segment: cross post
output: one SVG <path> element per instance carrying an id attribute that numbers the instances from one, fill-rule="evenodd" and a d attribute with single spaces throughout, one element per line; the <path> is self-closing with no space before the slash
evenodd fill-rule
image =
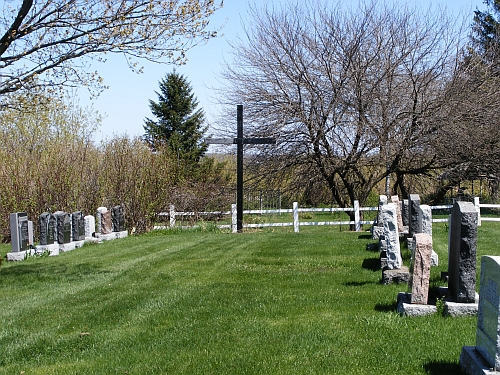
<path id="1" fill-rule="evenodd" d="M 220 139 L 210 138 L 206 140 L 206 143 L 211 144 L 237 144 L 237 223 L 237 232 L 241 234 L 243 226 L 243 148 L 244 144 L 276 144 L 276 140 L 273 138 L 243 138 L 243 105 L 237 105 L 237 138 L 232 138 Z"/>

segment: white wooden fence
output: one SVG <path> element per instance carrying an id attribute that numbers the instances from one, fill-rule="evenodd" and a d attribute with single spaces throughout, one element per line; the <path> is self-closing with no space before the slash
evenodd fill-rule
<path id="1" fill-rule="evenodd" d="M 363 224 L 372 224 L 373 221 L 360 220 L 360 211 L 377 211 L 379 207 L 360 207 L 357 200 L 352 208 L 299 208 L 297 202 L 293 202 L 293 209 L 265 210 L 244 210 L 243 214 L 256 214 L 261 215 L 291 213 L 293 214 L 293 222 L 269 223 L 243 224 L 243 228 L 283 227 L 294 226 L 294 232 L 299 232 L 299 226 L 346 225 L 354 225 L 357 232 L 360 231 Z M 177 217 L 196 216 L 226 216 L 231 215 L 232 223 L 227 225 L 218 225 L 219 228 L 231 228 L 233 233 L 236 233 L 236 204 L 233 204 L 231 211 L 221 212 L 176 212 L 174 206 L 172 205 L 169 212 L 164 212 L 157 214 L 161 217 L 169 217 L 170 220 L 169 227 L 175 227 Z M 299 212 L 325 212 L 329 213 L 338 212 L 354 212 L 355 221 L 327 221 L 321 222 L 299 221 Z M 478 213 L 478 225 L 481 225 L 481 221 L 493 221 L 500 222 L 500 218 L 482 217 L 480 212 L 481 208 L 493 208 L 500 209 L 500 204 L 479 204 L 479 197 L 475 197 L 474 204 Z M 431 210 L 451 210 L 452 205 L 439 205 L 437 206 L 431 206 Z M 447 222 L 449 218 L 433 218 L 432 222 Z M 166 226 L 155 226 L 155 229 L 166 229 Z"/>

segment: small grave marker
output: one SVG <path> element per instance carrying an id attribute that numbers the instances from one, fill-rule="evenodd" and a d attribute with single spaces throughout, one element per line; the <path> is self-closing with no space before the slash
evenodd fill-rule
<path id="1" fill-rule="evenodd" d="M 54 213 L 56 220 L 56 240 L 60 245 L 67 244 L 71 242 L 71 219 L 70 214 L 62 211 L 58 211 Z"/>
<path id="2" fill-rule="evenodd" d="M 29 238 L 28 217 L 26 212 L 19 212 L 15 213 L 11 213 L 10 216 L 11 243 L 12 248 L 12 252 L 19 252 L 28 250 L 29 246 Z"/>
<path id="3" fill-rule="evenodd" d="M 86 238 L 90 238 L 95 237 L 95 217 L 92 215 L 88 215 L 84 217 L 85 225 L 85 236 Z"/>
<path id="4" fill-rule="evenodd" d="M 121 232 L 125 230 L 125 224 L 124 211 L 122 206 L 118 205 L 118 206 L 113 207 L 111 211 L 112 221 L 112 231 L 115 232 Z"/>
<path id="5" fill-rule="evenodd" d="M 81 211 L 77 211 L 73 213 L 71 217 L 72 221 L 72 235 L 73 241 L 84 241 L 85 239 L 85 225 L 84 216 L 82 212 Z"/>

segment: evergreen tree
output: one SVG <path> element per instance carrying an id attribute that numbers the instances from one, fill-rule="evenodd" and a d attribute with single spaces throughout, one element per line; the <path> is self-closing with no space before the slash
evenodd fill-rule
<path id="1" fill-rule="evenodd" d="M 203 109 L 196 109 L 198 103 L 193 93 L 190 84 L 183 75 L 179 75 L 175 70 L 159 82 L 160 92 L 156 92 L 159 102 L 149 101 L 151 110 L 157 121 L 146 118 L 144 126 L 145 133 L 144 138 L 151 148 L 155 150 L 159 147 L 164 146 L 176 157 L 187 162 L 198 162 L 207 150 L 207 145 L 201 141 L 207 129 L 203 124 L 205 119 Z"/>
<path id="2" fill-rule="evenodd" d="M 472 40 L 474 44 L 474 51 L 482 58 L 485 63 L 497 65 L 500 58 L 500 25 L 498 18 L 500 15 L 500 0 L 486 0 L 483 2 L 487 5 L 488 10 L 483 12 L 479 10 L 475 10 L 474 23 L 472 26 Z"/>

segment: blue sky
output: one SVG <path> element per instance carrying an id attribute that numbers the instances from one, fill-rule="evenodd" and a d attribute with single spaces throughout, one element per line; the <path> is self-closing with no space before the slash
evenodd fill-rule
<path id="1" fill-rule="evenodd" d="M 143 62 L 144 73 L 140 74 L 133 73 L 128 67 L 123 56 L 110 56 L 105 64 L 97 64 L 93 67 L 98 70 L 105 82 L 110 88 L 104 91 L 98 98 L 90 100 L 86 89 L 80 89 L 78 93 L 81 105 L 86 106 L 92 104 L 94 109 L 106 117 L 96 135 L 96 141 L 118 135 L 128 134 L 130 136 L 142 135 L 144 119 L 151 116 L 148 99 L 157 100 L 156 93 L 159 80 L 173 70 L 174 66 Z M 208 42 L 206 45 L 195 47 L 186 54 L 189 60 L 186 65 L 175 68 L 187 78 L 191 85 L 200 105 L 204 109 L 209 124 L 217 113 L 214 98 L 215 93 L 213 88 L 221 85 L 219 74 L 224 60 L 231 61 L 231 49 L 228 42 L 233 41 L 242 33 L 242 25 L 245 21 L 249 4 L 248 0 L 224 0 L 224 7 L 216 12 L 210 20 L 211 26 L 215 28 L 222 26 L 221 36 Z M 465 12 L 472 22 L 473 11 L 477 8 L 481 10 L 487 9 L 481 0 L 393 0 L 400 3 L 416 4 L 425 8 L 430 4 L 437 6 L 445 6 L 453 13 Z M 251 0 L 250 4 L 254 4 L 258 7 L 270 2 L 265 0 Z M 285 3 L 288 0 L 273 0 L 274 4 Z M 357 0 L 344 0 L 345 4 L 353 4 Z"/>

